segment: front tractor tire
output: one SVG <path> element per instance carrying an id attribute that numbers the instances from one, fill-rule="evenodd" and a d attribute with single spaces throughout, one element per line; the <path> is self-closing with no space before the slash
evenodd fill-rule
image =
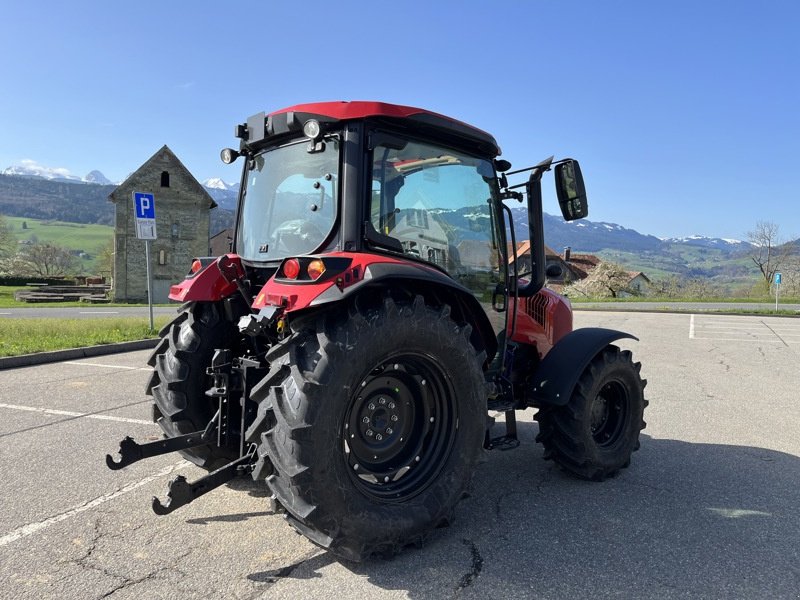
<path id="1" fill-rule="evenodd" d="M 564 469 L 580 478 L 599 481 L 611 476 L 629 465 L 632 452 L 639 448 L 639 433 L 645 426 L 643 412 L 648 403 L 642 393 L 647 382 L 640 377 L 640 363 L 633 363 L 631 353 L 610 344 L 594 357 L 581 375 L 568 403 L 563 406 L 541 408 L 535 416 L 541 430 L 536 439 L 544 445 L 544 459 L 551 459 Z"/>
<path id="2" fill-rule="evenodd" d="M 161 340 L 150 356 L 148 363 L 154 369 L 145 391 L 153 400 L 153 418 L 168 438 L 203 430 L 216 413 L 217 402 L 205 394 L 211 385 L 211 379 L 206 373 L 206 368 L 210 366 L 215 349 L 231 347 L 235 332 L 232 324 L 223 318 L 218 303 L 198 302 L 183 306 L 178 316 L 160 331 Z M 200 467 L 211 470 L 237 457 L 239 452 L 214 445 L 209 445 L 180 451 L 183 456 Z"/>
<path id="3" fill-rule="evenodd" d="M 259 460 L 253 477 L 265 477 L 274 498 L 285 510 L 292 525 L 312 541 L 344 559 L 359 561 L 373 554 L 390 555 L 410 544 L 421 543 L 429 531 L 450 521 L 456 504 L 464 495 L 481 454 L 486 418 L 486 388 L 482 370 L 485 355 L 470 344 L 470 325 L 459 325 L 451 318 L 449 307 L 429 307 L 420 296 L 405 302 L 390 300 L 313 319 L 269 352 L 270 372 L 252 391 L 251 398 L 260 403 L 258 414 L 248 433 L 248 440 L 259 444 Z"/>

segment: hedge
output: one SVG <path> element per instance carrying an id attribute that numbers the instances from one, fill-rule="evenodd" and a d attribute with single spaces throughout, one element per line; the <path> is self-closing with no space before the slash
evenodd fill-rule
<path id="1" fill-rule="evenodd" d="M 75 279 L 36 277 L 4 276 L 0 276 L 0 286 L 25 286 L 29 284 L 67 285 L 75 285 Z"/>

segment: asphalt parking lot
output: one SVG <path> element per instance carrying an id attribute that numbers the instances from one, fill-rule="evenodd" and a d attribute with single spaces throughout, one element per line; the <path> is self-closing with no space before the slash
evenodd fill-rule
<path id="1" fill-rule="evenodd" d="M 542 459 L 531 411 L 519 414 L 521 446 L 512 452 L 491 451 L 476 473 L 471 496 L 459 505 L 455 524 L 435 532 L 427 544 L 390 560 L 375 559 L 361 564 L 341 563 L 294 533 L 279 515 L 271 514 L 262 487 L 242 482 L 228 485 L 165 517 L 155 517 L 149 506 L 152 495 L 165 496 L 167 481 L 179 473 L 195 479 L 202 472 L 173 454 L 149 460 L 112 473 L 103 460 L 126 434 L 141 440 L 158 439 L 143 389 L 148 376 L 145 351 L 1 371 L 0 417 L 0 598 L 482 598 L 800 598 L 800 373 L 800 319 L 699 315 L 577 312 L 576 326 L 604 326 L 629 331 L 641 339 L 622 343 L 642 363 L 649 402 L 641 447 L 628 470 L 602 484 L 576 481 Z"/>

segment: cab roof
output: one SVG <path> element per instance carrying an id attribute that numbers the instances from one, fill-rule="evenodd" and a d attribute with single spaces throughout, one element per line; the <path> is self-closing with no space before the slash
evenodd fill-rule
<path id="1" fill-rule="evenodd" d="M 479 144 L 483 150 L 497 156 L 501 151 L 495 139 L 491 134 L 463 122 L 438 113 L 415 107 L 372 101 L 333 101 L 315 103 L 299 104 L 269 113 L 269 117 L 291 113 L 302 115 L 303 119 L 316 117 L 327 122 L 345 121 L 369 118 L 394 121 L 404 121 L 423 130 L 430 129 L 464 140 Z"/>

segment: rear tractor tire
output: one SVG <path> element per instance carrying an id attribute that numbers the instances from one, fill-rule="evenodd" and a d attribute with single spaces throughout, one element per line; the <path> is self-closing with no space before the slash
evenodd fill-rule
<path id="1" fill-rule="evenodd" d="M 640 377 L 640 363 L 633 363 L 631 353 L 610 344 L 594 358 L 583 372 L 567 404 L 559 407 L 546 407 L 539 410 L 535 417 L 541 429 L 536 439 L 544 445 L 544 459 L 551 459 L 567 471 L 583 479 L 599 481 L 611 476 L 629 465 L 632 452 L 639 448 L 639 433 L 645 426 L 643 412 L 648 403 L 642 393 L 647 382 Z"/>
<path id="2" fill-rule="evenodd" d="M 251 398 L 260 403 L 257 417 L 248 431 L 248 441 L 259 443 L 259 460 L 253 477 L 265 477 L 274 499 L 285 509 L 289 522 L 312 541 L 344 559 L 359 561 L 373 554 L 392 555 L 408 544 L 420 544 L 431 530 L 449 522 L 470 481 L 475 466 L 481 456 L 486 414 L 486 388 L 482 368 L 485 357 L 470 344 L 470 326 L 455 323 L 448 307 L 432 308 L 420 296 L 403 304 L 387 298 L 380 304 L 366 308 L 351 307 L 348 314 L 317 318 L 267 353 L 271 371 L 252 391 Z"/>
<path id="3" fill-rule="evenodd" d="M 216 412 L 218 402 L 205 395 L 213 380 L 206 373 L 216 348 L 230 348 L 236 332 L 232 325 L 222 317 L 218 304 L 207 302 L 197 302 L 182 307 L 180 314 L 160 331 L 161 340 L 150 356 L 148 363 L 154 370 L 145 392 L 153 398 L 153 418 L 168 438 L 203 430 Z M 180 452 L 185 458 L 205 469 L 211 470 L 237 457 L 238 451 L 212 445 L 185 450 Z"/>

